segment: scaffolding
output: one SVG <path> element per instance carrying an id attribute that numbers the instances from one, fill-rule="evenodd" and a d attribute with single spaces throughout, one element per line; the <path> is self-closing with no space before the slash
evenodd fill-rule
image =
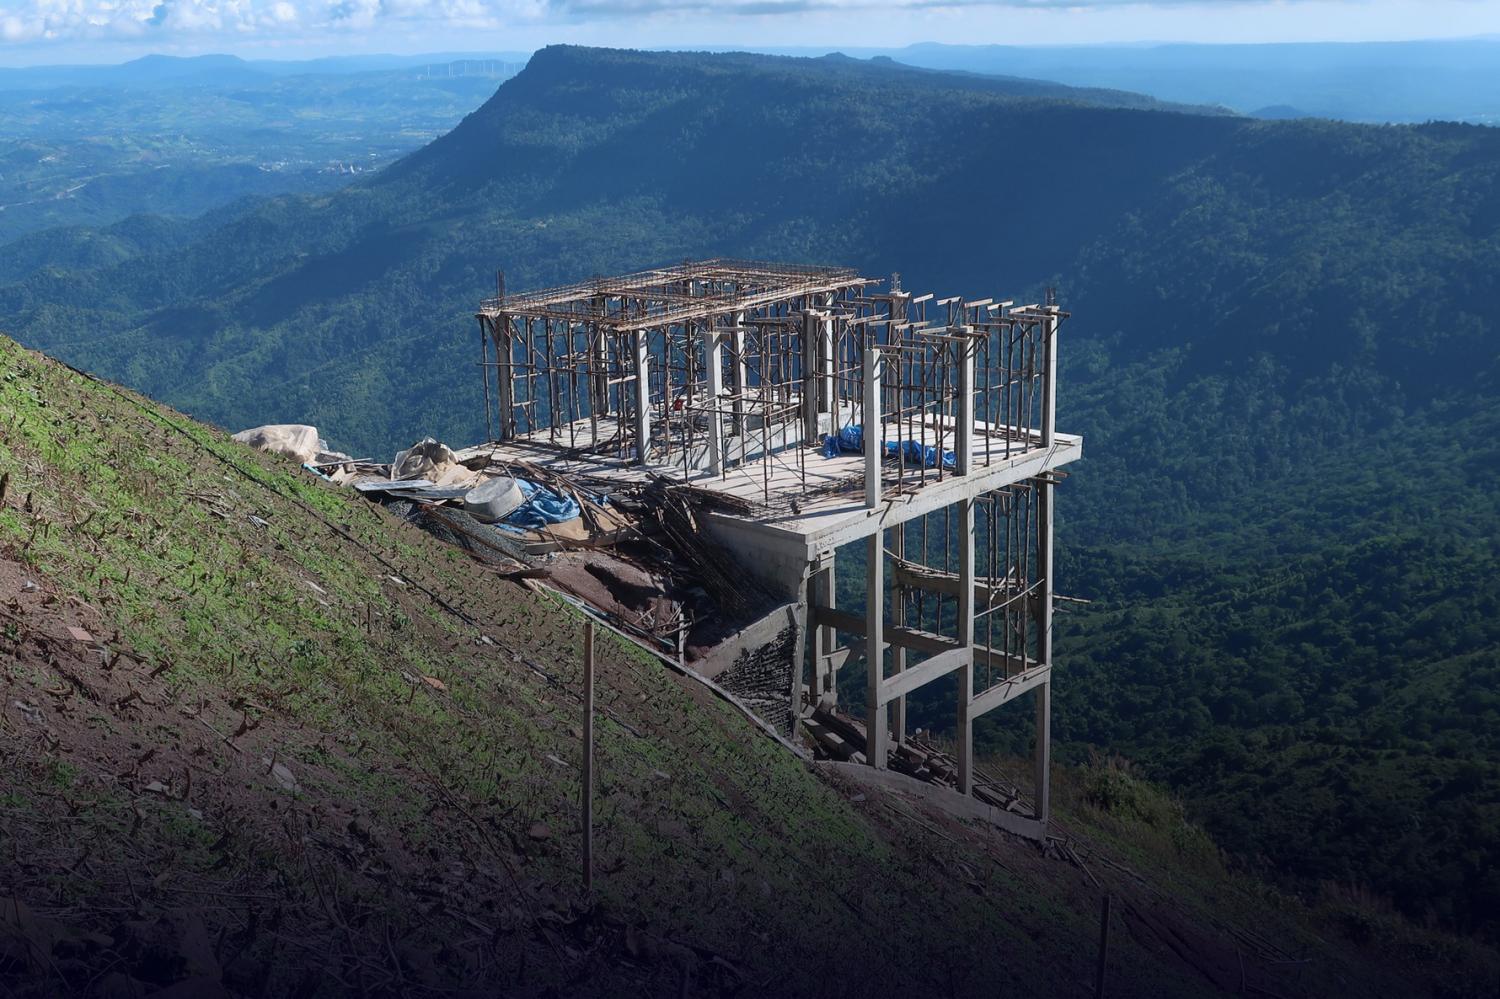
<path id="1" fill-rule="evenodd" d="M 957 788 L 968 795 L 973 786 L 972 722 L 986 712 L 1034 690 L 1037 714 L 1037 777 L 1029 821 L 1046 826 L 1050 728 L 1053 491 L 1063 465 L 1081 455 L 1081 439 L 1055 432 L 1056 335 L 1067 314 L 1054 305 L 911 294 L 893 274 L 887 284 L 846 268 L 712 259 L 515 295 L 500 287 L 479 309 L 486 412 L 497 454 L 549 466 L 551 472 L 612 486 L 672 481 L 714 501 L 699 522 L 793 600 L 802 623 L 785 689 L 790 716 L 806 718 L 838 703 L 840 669 L 853 660 L 865 662 L 865 760 L 881 769 L 906 740 L 906 697 L 938 679 L 957 673 Z M 864 614 L 836 607 L 833 550 L 858 541 L 864 543 Z"/>

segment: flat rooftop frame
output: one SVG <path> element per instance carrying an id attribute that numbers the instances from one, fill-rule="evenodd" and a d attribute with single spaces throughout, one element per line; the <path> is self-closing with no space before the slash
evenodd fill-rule
<path id="1" fill-rule="evenodd" d="M 792 299 L 864 287 L 876 283 L 852 269 L 840 266 L 791 264 L 717 258 L 646 270 L 483 300 L 479 316 L 565 320 L 599 323 L 621 333 L 692 322 Z M 634 316 L 613 307 L 612 298 L 653 303 L 646 313 Z"/>

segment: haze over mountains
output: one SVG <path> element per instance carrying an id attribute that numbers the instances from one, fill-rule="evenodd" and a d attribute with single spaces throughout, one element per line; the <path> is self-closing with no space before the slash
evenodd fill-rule
<path id="1" fill-rule="evenodd" d="M 1044 78 L 1075 85 L 1136 90 L 1166 100 L 1227 106 L 1241 113 L 1272 117 L 1315 116 L 1362 122 L 1415 122 L 1445 120 L 1493 124 L 1500 121 L 1500 38 L 1351 43 L 1070 45 L 1036 46 L 915 44 L 904 48 L 859 50 L 850 54 L 885 55 L 907 64 L 932 68 Z"/>
<path id="2" fill-rule="evenodd" d="M 0 68 L 0 244 L 45 228 L 68 225 L 103 226 L 143 212 L 186 218 L 233 203 L 241 197 L 330 190 L 362 171 L 375 170 L 448 130 L 524 60 L 351 57 L 293 63 L 247 62 L 227 55 L 192 58 L 148 57 L 119 66 Z"/>
<path id="3" fill-rule="evenodd" d="M 1379 127 L 1324 121 L 1262 121 L 1113 93 L 848 60 L 552 48 L 544 50 L 456 129 L 380 173 L 331 193 L 272 199 L 190 227 L 130 222 L 95 235 L 115 248 L 107 261 L 83 253 L 78 232 L 36 236 L 0 294 L 0 329 L 229 428 L 280 420 L 312 421 L 346 449 L 384 454 L 428 433 L 466 444 L 483 435 L 472 312 L 502 269 L 517 290 L 691 256 L 727 255 L 847 264 L 950 294 L 1037 298 L 1051 285 L 1075 316 L 1064 328 L 1060 425 L 1087 438 L 1088 456 L 1061 492 L 1063 590 L 1097 601 L 1062 626 L 1056 733 L 1076 759 L 1100 747 L 1173 784 L 1226 847 L 1312 893 L 1321 882 L 1368 885 L 1414 915 L 1493 936 L 1500 899 L 1500 473 L 1500 132 L 1466 124 Z M 1000 751 L 1023 743 L 1026 731 L 985 727 L 979 738 Z"/>

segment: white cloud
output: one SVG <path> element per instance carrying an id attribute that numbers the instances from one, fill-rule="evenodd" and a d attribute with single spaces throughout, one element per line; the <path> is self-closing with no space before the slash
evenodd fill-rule
<path id="1" fill-rule="evenodd" d="M 0 39 L 5 42 L 58 41 L 148 41 L 154 37 L 180 39 L 245 31 L 270 36 L 291 31 L 359 31 L 382 25 L 418 24 L 424 27 L 497 28 L 512 22 L 534 22 L 548 15 L 550 5 L 543 0 L 0 0 Z"/>
<path id="2" fill-rule="evenodd" d="M 694 42 L 772 45 L 887 45 L 923 41 L 1089 42 L 1138 39 L 1226 41 L 1426 37 L 1434 24 L 1452 23 L 1441 33 L 1500 31 L 1500 4 L 1485 0 L 0 0 L 0 59 L 34 45 L 99 53 L 111 47 L 180 52 L 223 49 L 230 38 L 250 49 L 413 50 L 413 46 L 471 47 L 479 45 L 525 48 L 560 41 L 652 47 Z"/>

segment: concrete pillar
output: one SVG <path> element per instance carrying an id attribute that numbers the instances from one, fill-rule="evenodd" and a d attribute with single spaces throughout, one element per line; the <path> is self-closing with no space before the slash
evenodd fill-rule
<path id="1" fill-rule="evenodd" d="M 819 314 L 811 308 L 801 313 L 802 323 L 801 343 L 802 353 L 800 412 L 803 426 L 803 440 L 810 442 L 816 439 L 818 429 L 819 395 L 818 377 L 819 363 Z"/>
<path id="2" fill-rule="evenodd" d="M 748 364 L 745 356 L 746 338 L 745 324 L 746 314 L 743 309 L 734 313 L 732 318 L 733 324 L 730 335 L 732 375 L 731 383 L 734 395 L 733 410 L 733 435 L 743 438 L 745 432 L 745 399 L 748 393 Z"/>
<path id="3" fill-rule="evenodd" d="M 1053 660 L 1053 599 L 1055 590 L 1053 546 L 1054 526 L 1054 483 L 1044 476 L 1036 484 L 1038 507 L 1038 591 L 1037 595 L 1038 663 L 1051 667 Z M 1036 739 L 1034 763 L 1035 808 L 1038 821 L 1047 823 L 1050 813 L 1050 674 L 1047 680 L 1036 688 Z M 1055 439 L 1057 370 L 1057 334 L 1060 320 L 1055 306 L 1051 306 L 1043 325 L 1044 376 L 1043 380 L 1041 437 L 1043 446 L 1051 446 Z"/>
<path id="4" fill-rule="evenodd" d="M 863 357 L 863 425 L 862 430 L 865 458 L 865 494 L 867 507 L 874 508 L 879 505 L 881 490 L 882 429 L 881 423 L 880 362 L 879 353 L 874 348 L 866 348 Z"/>
<path id="5" fill-rule="evenodd" d="M 709 319 L 705 331 L 705 357 L 707 369 L 708 425 L 708 441 L 710 468 L 711 474 L 718 475 L 724 471 L 725 446 L 722 420 L 720 414 L 723 392 L 723 337 Z"/>
<path id="6" fill-rule="evenodd" d="M 838 431 L 837 420 L 838 407 L 836 396 L 834 354 L 834 319 L 831 313 L 822 313 L 819 322 L 818 354 L 819 412 L 831 414 L 829 424 L 832 432 Z"/>
<path id="7" fill-rule="evenodd" d="M 837 638 L 835 628 L 817 625 L 813 630 L 813 674 L 810 700 L 814 706 L 824 698 L 831 704 L 837 704 L 836 668 L 832 658 Z M 834 553 L 828 552 L 812 565 L 808 585 L 808 602 L 811 607 L 836 607 L 835 564 Z"/>
<path id="8" fill-rule="evenodd" d="M 650 394 L 649 371 L 650 361 L 648 332 L 640 329 L 632 335 L 635 414 L 634 418 L 638 463 L 647 463 L 650 451 Z"/>
<path id="9" fill-rule="evenodd" d="M 959 501 L 958 562 L 959 588 L 957 598 L 957 639 L 965 645 L 968 651 L 963 664 L 958 670 L 957 723 L 958 791 L 967 796 L 972 791 L 974 767 L 973 754 L 973 718 L 971 710 L 974 696 L 973 673 L 976 551 L 975 534 L 975 499 L 969 497 Z"/>
<path id="10" fill-rule="evenodd" d="M 515 437 L 513 342 L 509 316 L 501 315 L 491 319 L 491 331 L 496 345 L 497 373 L 497 404 L 499 411 L 498 438 L 504 441 Z"/>
<path id="11" fill-rule="evenodd" d="M 1053 535 L 1054 485 L 1050 478 L 1044 477 L 1036 483 L 1038 506 L 1038 577 L 1037 604 L 1038 664 L 1051 667 L 1053 661 L 1053 623 L 1054 569 Z M 1047 681 L 1036 687 L 1035 794 L 1036 818 L 1045 824 L 1050 812 L 1050 670 Z"/>
<path id="12" fill-rule="evenodd" d="M 867 675 L 866 714 L 866 762 L 877 769 L 886 769 L 888 748 L 887 710 L 882 698 L 884 647 L 883 637 L 884 609 L 884 558 L 883 531 L 878 530 L 866 540 L 866 640 L 865 651 Z"/>
<path id="13" fill-rule="evenodd" d="M 891 707 L 891 729 L 893 742 L 898 746 L 905 743 L 906 729 L 906 694 L 901 694 L 893 701 Z M 897 587 L 893 589 L 891 619 L 893 627 L 904 627 L 906 623 L 904 593 L 902 588 Z M 905 543 L 907 524 L 903 522 L 892 529 L 891 548 L 893 555 L 905 559 Z M 902 672 L 907 665 L 907 651 L 904 647 L 892 645 L 891 652 L 893 676 Z"/>
<path id="14" fill-rule="evenodd" d="M 609 376 L 604 329 L 597 323 L 590 323 L 585 326 L 589 344 L 589 358 L 590 380 L 592 389 L 591 400 L 591 413 L 597 417 L 606 417 L 609 413 Z M 601 299 L 599 311 L 604 312 Z"/>
<path id="15" fill-rule="evenodd" d="M 955 466 L 957 474 L 964 475 L 969 474 L 972 468 L 975 410 L 975 362 L 976 344 L 972 337 L 972 327 L 964 326 L 962 330 L 963 338 L 958 346 L 959 352 L 957 368 L 958 396 L 958 410 L 956 414 Z"/>
<path id="16" fill-rule="evenodd" d="M 1049 315 L 1043 321 L 1043 388 L 1041 404 L 1041 437 L 1043 446 L 1050 446 L 1054 443 L 1056 416 L 1057 355 L 1057 336 L 1059 321 L 1056 307 L 1049 308 Z"/>

